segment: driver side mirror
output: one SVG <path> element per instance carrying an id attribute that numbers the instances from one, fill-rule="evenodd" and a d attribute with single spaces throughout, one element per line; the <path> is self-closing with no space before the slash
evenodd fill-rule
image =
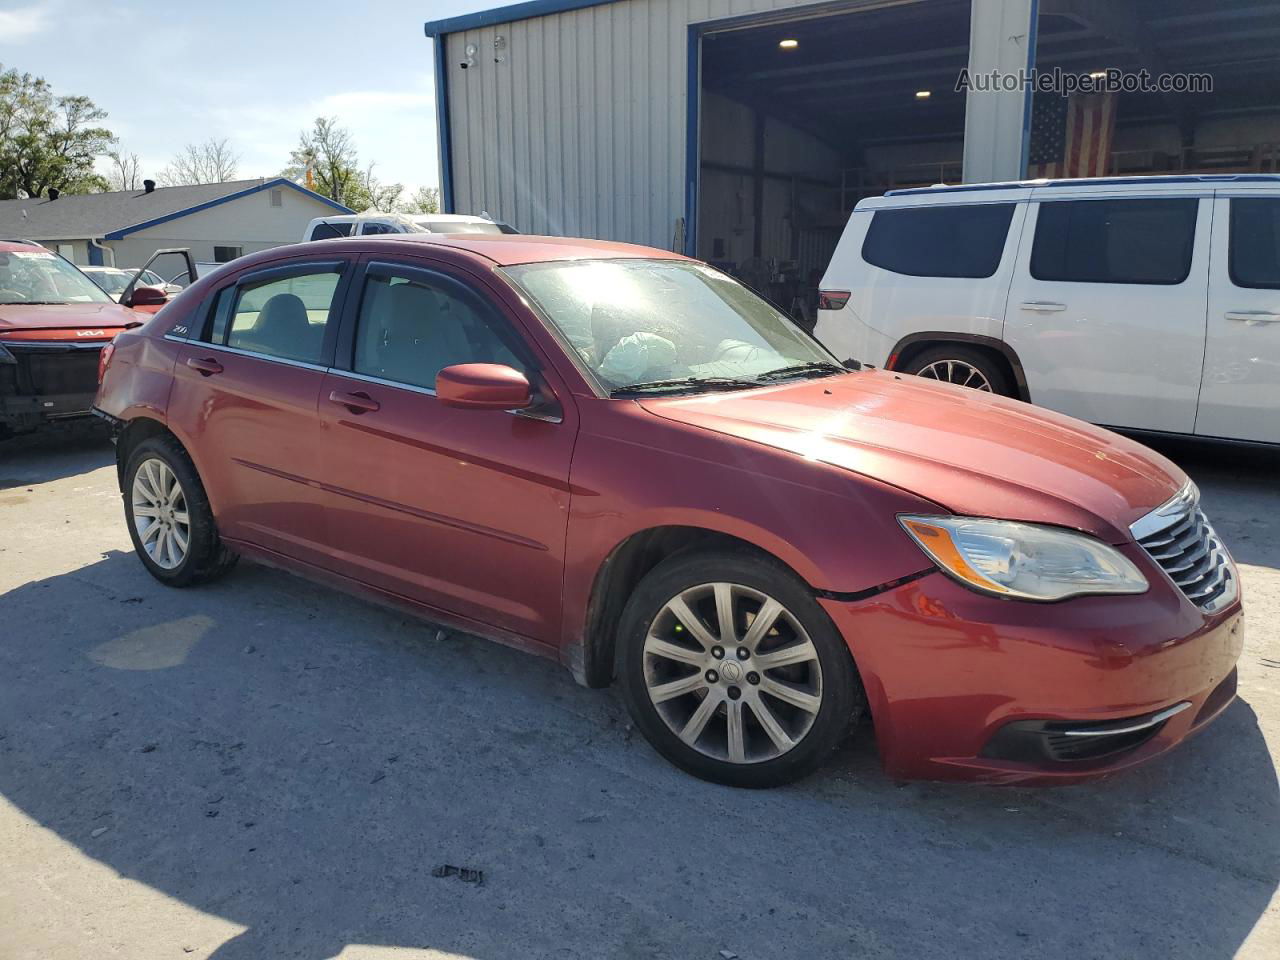
<path id="1" fill-rule="evenodd" d="M 168 301 L 168 295 L 162 290 L 154 287 L 144 286 L 136 286 L 123 304 L 128 307 L 155 306 L 165 305 Z"/>
<path id="2" fill-rule="evenodd" d="M 437 399 L 445 406 L 472 409 L 509 410 L 527 409 L 533 402 L 531 385 L 524 374 L 506 365 L 481 363 L 451 365 L 439 371 L 436 380 Z"/>

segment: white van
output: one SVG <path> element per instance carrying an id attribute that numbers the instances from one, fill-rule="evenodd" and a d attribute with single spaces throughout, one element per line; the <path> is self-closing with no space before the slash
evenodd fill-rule
<path id="1" fill-rule="evenodd" d="M 1132 430 L 1280 444 L 1280 176 L 1276 175 L 1246 174 L 1046 181 L 899 190 L 857 204 L 823 279 L 815 335 L 839 356 L 1013 396 L 1095 423 Z"/>
<path id="2" fill-rule="evenodd" d="M 517 232 L 508 225 L 480 216 L 449 214 L 362 213 L 321 217 L 311 220 L 304 231 L 302 241 L 308 241 L 338 237 L 411 233 L 477 233 L 512 234 Z"/>

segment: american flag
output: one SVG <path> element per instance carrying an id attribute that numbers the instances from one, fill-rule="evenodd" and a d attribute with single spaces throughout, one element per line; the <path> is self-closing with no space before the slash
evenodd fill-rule
<path id="1" fill-rule="evenodd" d="M 1033 105 L 1027 176 L 1031 178 L 1073 178 L 1106 176 L 1108 170 L 1116 113 L 1116 95 L 1111 93 L 1081 94 L 1064 97 L 1054 94 L 1042 94 L 1035 97 Z"/>

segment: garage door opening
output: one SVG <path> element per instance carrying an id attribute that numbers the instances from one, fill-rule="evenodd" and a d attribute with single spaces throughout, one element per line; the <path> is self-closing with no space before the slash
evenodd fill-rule
<path id="1" fill-rule="evenodd" d="M 800 19 L 794 17 L 704 33 L 702 38 L 696 233 L 696 255 L 736 276 L 809 327 L 815 317 L 818 282 L 853 207 L 860 199 L 896 188 L 960 180 L 966 95 L 955 91 L 957 77 L 968 62 L 970 3 L 966 0 L 930 0 Z"/>

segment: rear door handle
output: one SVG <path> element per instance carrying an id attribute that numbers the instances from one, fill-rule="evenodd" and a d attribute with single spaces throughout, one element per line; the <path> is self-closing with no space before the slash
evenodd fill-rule
<path id="1" fill-rule="evenodd" d="M 1025 310 L 1037 312 L 1060 312 L 1067 310 L 1067 305 L 1062 303 L 1043 301 L 1027 301 L 1020 304 L 1021 308 Z"/>
<path id="2" fill-rule="evenodd" d="M 223 372 L 223 366 L 216 359 L 210 358 L 199 358 L 191 357 L 186 360 L 187 366 L 198 371 L 203 376 L 208 376 Z"/>
<path id="3" fill-rule="evenodd" d="M 354 414 L 362 414 L 368 412 L 377 412 L 380 408 L 380 404 L 363 392 L 348 392 L 332 391 L 329 396 L 330 401 L 345 407 Z"/>
<path id="4" fill-rule="evenodd" d="M 1280 322 L 1280 314 L 1266 311 L 1229 311 L 1225 313 L 1226 319 L 1254 324 Z"/>

